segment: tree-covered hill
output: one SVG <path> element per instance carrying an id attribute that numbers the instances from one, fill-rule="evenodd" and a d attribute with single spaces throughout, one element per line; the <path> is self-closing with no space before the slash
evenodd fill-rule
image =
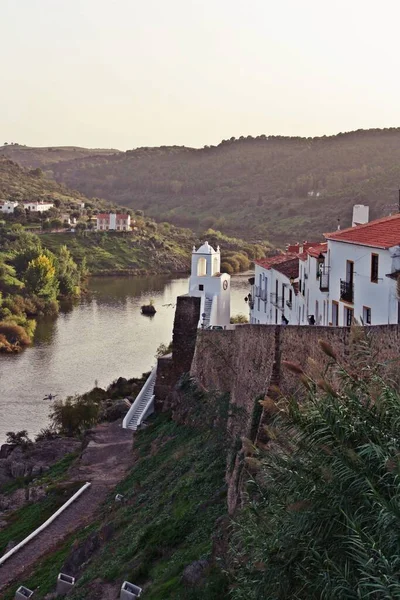
<path id="1" fill-rule="evenodd" d="M 391 212 L 389 205 L 397 203 L 397 190 L 400 185 L 400 127 L 380 130 L 362 130 L 328 137 L 308 138 L 273 136 L 244 137 L 222 141 L 218 146 L 207 146 L 201 149 L 178 147 L 143 148 L 114 154 L 93 154 L 53 163 L 49 169 L 49 175 L 87 194 L 145 210 L 150 216 L 199 230 L 210 227 L 251 239 L 265 238 L 277 242 L 283 242 L 319 236 L 324 231 L 335 229 L 339 217 L 343 226 L 350 224 L 351 211 L 353 203 L 369 203 L 372 218 Z"/>
<path id="2" fill-rule="evenodd" d="M 60 162 L 66 160 L 71 160 L 88 156 L 107 155 L 118 153 L 120 151 L 113 149 L 89 149 L 85 148 L 68 146 L 58 147 L 31 147 L 15 143 L 7 144 L 0 146 L 0 154 L 29 169 L 33 169 L 37 167 L 48 168 L 51 164 Z"/>

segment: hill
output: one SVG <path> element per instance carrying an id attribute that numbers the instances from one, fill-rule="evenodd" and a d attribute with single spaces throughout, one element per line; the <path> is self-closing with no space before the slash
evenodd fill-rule
<path id="1" fill-rule="evenodd" d="M 0 154 L 26 168 L 31 169 L 39 167 L 48 167 L 52 164 L 67 160 L 80 159 L 89 156 L 103 156 L 118 153 L 118 150 L 110 149 L 89 149 L 69 146 L 59 147 L 33 147 L 17 144 L 5 144 L 0 149 Z"/>
<path id="2" fill-rule="evenodd" d="M 144 210 L 156 219 L 199 230 L 210 227 L 249 239 L 267 239 L 279 243 L 320 236 L 321 232 L 335 229 L 339 217 L 343 226 L 350 224 L 351 208 L 354 203 L 368 203 L 371 207 L 371 219 L 391 211 L 387 205 L 397 203 L 397 190 L 400 185 L 400 127 L 380 130 L 363 130 L 326 137 L 307 138 L 274 136 L 242 137 L 238 139 L 223 140 L 218 146 L 207 146 L 201 149 L 178 147 L 143 148 L 112 154 L 92 154 L 70 160 L 63 160 L 49 165 L 48 173 L 58 181 L 77 188 L 83 193 Z"/>

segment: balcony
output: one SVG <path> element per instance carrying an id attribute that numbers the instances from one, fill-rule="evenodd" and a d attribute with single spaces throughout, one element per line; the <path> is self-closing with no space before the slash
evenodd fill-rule
<path id="1" fill-rule="evenodd" d="M 349 282 L 342 280 L 340 280 L 340 299 L 344 301 L 349 303 L 353 303 L 354 299 L 354 287 L 353 282 Z"/>
<path id="2" fill-rule="evenodd" d="M 282 308 L 283 306 L 283 298 L 275 293 L 271 293 L 271 303 L 278 308 Z"/>
<path id="3" fill-rule="evenodd" d="M 329 267 L 324 266 L 320 269 L 319 274 L 319 283 L 320 291 L 324 292 L 329 291 Z"/>

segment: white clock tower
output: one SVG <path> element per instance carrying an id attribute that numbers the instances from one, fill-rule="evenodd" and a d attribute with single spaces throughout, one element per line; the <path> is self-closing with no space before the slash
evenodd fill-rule
<path id="1" fill-rule="evenodd" d="M 224 327 L 230 324 L 230 275 L 225 273 L 220 274 L 220 264 L 221 262 L 219 245 L 216 250 L 206 242 L 197 250 L 193 247 L 192 257 L 191 274 L 189 282 L 189 296 L 201 297 L 201 317 L 199 323 L 199 327 L 210 327 L 219 326 Z"/>

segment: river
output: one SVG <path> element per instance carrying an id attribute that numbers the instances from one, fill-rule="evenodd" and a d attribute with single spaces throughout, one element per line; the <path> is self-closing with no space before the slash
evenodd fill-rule
<path id="1" fill-rule="evenodd" d="M 4 442 L 6 432 L 26 429 L 32 437 L 48 424 L 49 401 L 43 399 L 48 393 L 56 394 L 58 399 L 88 391 L 96 384 L 103 388 L 120 376 L 128 378 L 139 376 L 150 369 L 155 363 L 156 350 L 161 343 L 167 344 L 171 341 L 176 297 L 188 292 L 188 278 L 174 278 L 159 276 L 137 278 L 91 278 L 88 293 L 73 307 L 61 313 L 56 320 L 39 321 L 33 345 L 17 355 L 0 355 L 0 444 Z M 232 278 L 231 314 L 248 314 L 244 298 L 249 291 L 248 280 L 249 274 L 243 273 Z M 140 306 L 153 299 L 158 313 L 152 318 L 141 315 Z"/>

